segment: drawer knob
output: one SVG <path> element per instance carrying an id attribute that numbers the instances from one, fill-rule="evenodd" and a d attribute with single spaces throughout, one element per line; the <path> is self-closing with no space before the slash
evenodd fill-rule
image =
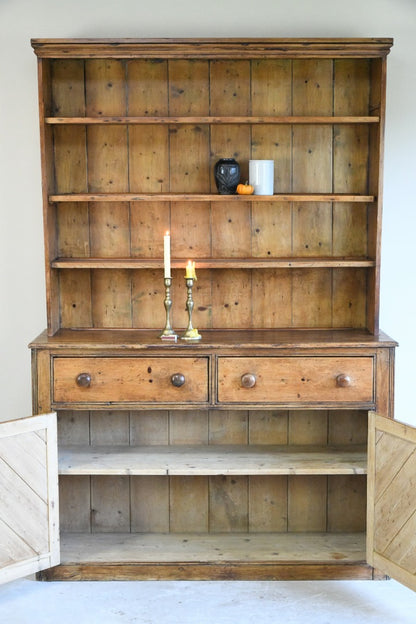
<path id="1" fill-rule="evenodd" d="M 76 378 L 76 384 L 80 387 L 89 387 L 91 383 L 91 375 L 88 373 L 80 373 Z"/>
<path id="2" fill-rule="evenodd" d="M 185 377 L 183 374 L 179 373 L 176 373 L 171 376 L 171 382 L 173 386 L 177 387 L 181 387 L 185 382 Z"/>
<path id="3" fill-rule="evenodd" d="M 241 379 L 241 383 L 242 387 L 247 388 L 251 388 L 255 386 L 256 382 L 256 378 L 255 374 L 247 373 L 242 375 Z"/>
<path id="4" fill-rule="evenodd" d="M 347 387 L 351 386 L 351 379 L 349 375 L 345 374 L 339 374 L 336 378 L 336 383 L 338 387 Z"/>

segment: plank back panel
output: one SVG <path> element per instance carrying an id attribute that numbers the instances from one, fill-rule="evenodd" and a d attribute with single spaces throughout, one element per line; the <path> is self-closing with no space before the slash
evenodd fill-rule
<path id="1" fill-rule="evenodd" d="M 249 158 L 273 158 L 275 162 L 275 191 L 368 192 L 368 162 L 376 160 L 368 129 L 366 124 L 312 125 L 190 124 L 55 126 L 57 191 L 216 192 L 212 167 L 219 157 L 234 156 L 240 163 L 243 180 L 248 177 Z M 53 62 L 52 103 L 60 115 L 120 116 L 295 115 L 369 115 L 381 97 L 377 86 L 369 92 L 376 70 L 367 59 L 312 60 L 267 59 L 239 60 L 89 60 L 85 63 L 69 59 Z M 102 202 L 57 204 L 58 254 L 67 257 L 161 258 L 164 232 L 172 232 L 172 257 L 190 259 L 225 258 L 373 257 L 376 249 L 367 235 L 368 206 L 364 204 L 317 202 L 229 202 L 157 202 Z M 365 327 L 373 312 L 374 299 L 366 300 L 374 285 L 374 269 L 315 269 L 297 271 L 290 269 L 257 270 L 197 271 L 201 277 L 196 289 L 195 323 L 200 327 Z M 162 272 L 143 269 L 128 277 L 124 271 L 112 269 L 113 278 L 108 272 L 95 271 L 90 284 L 82 277 L 83 314 L 78 315 L 73 303 L 78 296 L 70 290 L 77 280 L 63 277 L 60 283 L 61 327 L 160 327 L 164 320 Z M 180 270 L 173 286 L 175 300 L 186 299 Z M 186 315 L 181 306 L 173 311 L 175 323 L 186 326 Z M 303 314 L 298 304 L 306 299 L 313 313 Z M 241 306 L 241 300 L 253 300 L 253 307 Z"/>
<path id="2" fill-rule="evenodd" d="M 291 476 L 217 476 L 213 477 L 169 476 L 69 477 L 62 475 L 60 481 L 62 508 L 62 527 L 67 532 L 109 532 L 114 525 L 116 532 L 224 532 L 295 532 L 313 530 L 336 532 L 365 531 L 366 483 L 365 477 L 342 475 L 327 477 Z M 313 410 L 282 411 L 278 410 L 172 411 L 157 410 L 138 412 L 118 411 L 78 412 L 62 411 L 59 415 L 59 439 L 61 444 L 89 446 L 152 445 L 240 445 L 251 444 L 308 445 L 365 444 L 367 436 L 366 412 Z M 193 514 L 189 514 L 189 500 L 197 502 L 198 508 Z M 127 501 L 130 496 L 129 511 Z"/>

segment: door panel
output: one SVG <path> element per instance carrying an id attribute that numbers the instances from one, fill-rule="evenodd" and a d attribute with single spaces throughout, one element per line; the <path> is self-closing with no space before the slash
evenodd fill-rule
<path id="1" fill-rule="evenodd" d="M 367 559 L 368 563 L 416 591 L 416 428 L 370 413 L 369 418 L 368 467 L 368 500 Z"/>
<path id="2" fill-rule="evenodd" d="M 34 573 L 59 563 L 59 529 L 57 451 L 57 433 L 56 414 L 53 413 L 0 423 L 0 582 L 4 582 Z"/>

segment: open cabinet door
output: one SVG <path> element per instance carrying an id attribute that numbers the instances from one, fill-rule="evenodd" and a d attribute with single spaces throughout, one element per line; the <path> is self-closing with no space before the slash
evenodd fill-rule
<path id="1" fill-rule="evenodd" d="M 59 563 L 59 529 L 56 413 L 53 413 L 0 423 L 0 582 L 8 581 L 34 573 Z"/>
<path id="2" fill-rule="evenodd" d="M 416 428 L 370 413 L 369 418 L 368 463 L 368 502 L 367 525 L 367 560 L 369 564 L 416 591 Z"/>

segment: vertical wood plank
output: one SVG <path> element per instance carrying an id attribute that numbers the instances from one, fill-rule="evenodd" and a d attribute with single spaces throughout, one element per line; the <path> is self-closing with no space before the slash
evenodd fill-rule
<path id="1" fill-rule="evenodd" d="M 131 272 L 132 304 L 132 326 L 139 328 L 152 328 L 156 330 L 162 330 L 165 325 L 165 311 L 163 303 L 164 299 L 163 270 L 146 271 L 138 270 Z"/>
<path id="2" fill-rule="evenodd" d="M 170 532 L 175 533 L 207 533 L 209 525 L 208 508 L 208 478 L 203 476 L 187 477 L 178 477 L 170 477 Z"/>
<path id="3" fill-rule="evenodd" d="M 58 445 L 90 445 L 90 425 L 89 412 L 85 411 L 72 411 L 60 410 L 57 415 L 58 427 Z"/>
<path id="4" fill-rule="evenodd" d="M 207 155 L 209 152 L 209 130 L 207 126 L 203 125 L 172 126 L 169 128 L 170 140 L 170 191 L 181 193 L 208 193 L 210 189 L 209 178 L 209 169 L 207 166 Z"/>
<path id="5" fill-rule="evenodd" d="M 300 257 L 315 256 L 332 256 L 332 205 L 326 202 L 316 203 L 311 202 L 307 204 L 303 203 L 294 203 L 293 210 L 293 254 Z"/>
<path id="6" fill-rule="evenodd" d="M 288 507 L 287 502 L 288 478 L 285 476 L 249 476 L 249 532 L 287 532 L 287 513 Z"/>
<path id="7" fill-rule="evenodd" d="M 208 478 L 200 476 L 192 477 L 182 477 L 178 476 L 169 478 L 170 486 L 170 532 L 208 532 Z M 176 445 L 186 444 L 199 445 L 204 445 L 208 443 L 208 412 L 179 411 L 170 411 L 169 420 L 169 444 Z"/>
<path id="8" fill-rule="evenodd" d="M 287 203 L 269 202 L 253 202 L 252 207 L 252 255 L 255 257 L 267 258 L 265 257 L 290 257 L 292 254 L 292 226 L 291 205 Z"/>
<path id="9" fill-rule="evenodd" d="M 127 192 L 129 187 L 128 179 L 127 128 L 122 126 L 105 126 L 93 125 L 87 127 L 88 176 L 89 192 Z M 86 84 L 86 115 L 97 117 L 108 115 L 119 116 L 126 115 L 125 67 L 122 61 L 107 59 L 90 59 L 85 62 Z"/>
<path id="10" fill-rule="evenodd" d="M 288 532 L 303 532 L 326 531 L 327 523 L 327 512 L 326 508 L 327 498 L 327 476 L 288 476 Z"/>
<path id="11" fill-rule="evenodd" d="M 210 230 L 211 220 L 211 213 L 209 204 L 206 202 L 186 202 L 182 204 L 174 202 L 171 219 L 171 245 L 172 257 L 176 258 L 197 259 L 211 256 L 211 234 Z"/>
<path id="12" fill-rule="evenodd" d="M 86 127 L 56 126 L 54 130 L 54 161 L 56 192 L 64 193 L 87 192 Z M 84 116 L 86 111 L 83 61 L 66 59 L 54 61 L 52 65 L 52 94 L 54 114 L 65 116 Z M 89 213 L 87 204 L 76 205 L 70 203 L 58 205 L 56 209 L 57 239 L 57 254 L 68 257 L 75 256 L 86 256 L 90 255 L 89 240 Z M 76 282 L 71 275 L 63 275 L 60 271 L 59 289 L 60 311 L 60 325 L 64 327 L 71 326 L 88 326 L 91 313 L 90 288 L 84 274 L 81 278 L 82 303 Z"/>
<path id="13" fill-rule="evenodd" d="M 367 204 L 350 204 L 341 202 L 334 204 L 333 223 L 333 252 L 334 256 L 367 257 L 368 252 L 367 237 Z"/>
<path id="14" fill-rule="evenodd" d="M 134 411 L 130 413 L 130 441 L 131 445 L 164 445 L 168 444 L 168 411 L 162 410 L 156 410 L 154 411 Z"/>
<path id="15" fill-rule="evenodd" d="M 212 202 L 211 206 L 212 214 L 212 253 L 213 257 L 245 257 L 250 255 L 251 251 L 251 235 L 250 206 L 249 202 L 240 202 L 237 204 L 225 204 Z"/>
<path id="16" fill-rule="evenodd" d="M 92 327 L 92 321 L 91 281 L 91 272 L 88 270 L 75 270 L 68 269 L 60 271 L 59 282 L 61 295 L 60 322 L 62 328 Z"/>
<path id="17" fill-rule="evenodd" d="M 288 412 L 277 410 L 251 410 L 249 413 L 249 443 L 254 445 L 259 444 L 272 444 L 283 445 L 287 444 L 288 438 Z"/>
<path id="18" fill-rule="evenodd" d="M 222 61 L 218 60 L 210 62 L 210 115 L 250 115 L 250 62 L 245 60 Z M 216 188 L 213 175 L 213 166 L 218 159 L 224 157 L 234 157 L 240 165 L 241 173 L 241 179 L 248 180 L 248 161 L 250 157 L 250 130 L 249 126 L 235 124 L 231 125 L 222 124 L 211 127 L 211 187 L 214 193 Z"/>
<path id="19" fill-rule="evenodd" d="M 91 528 L 91 497 L 90 476 L 62 475 L 59 478 L 59 492 L 60 530 L 67 533 L 90 532 Z"/>
<path id="20" fill-rule="evenodd" d="M 327 445 L 328 412 L 320 410 L 297 410 L 289 412 L 288 429 L 288 443 L 302 445 Z"/>
<path id="21" fill-rule="evenodd" d="M 293 287 L 293 327 L 332 327 L 332 274 L 331 269 L 321 269 L 292 269 Z"/>
<path id="22" fill-rule="evenodd" d="M 85 127 L 56 126 L 54 130 L 54 138 L 56 191 L 62 193 L 83 192 L 87 189 L 86 151 L 86 131 Z M 55 60 L 51 65 L 51 77 L 52 113 L 57 116 L 85 116 L 84 64 L 82 60 L 65 59 L 63 60 Z M 76 207 L 72 206 L 72 210 L 76 211 Z"/>
<path id="23" fill-rule="evenodd" d="M 251 99 L 252 115 L 260 115 L 269 116 L 278 115 L 287 116 L 292 114 L 292 61 L 279 59 L 268 60 L 262 59 L 251 61 Z M 292 132 L 289 126 L 253 125 L 251 136 L 251 159 L 274 159 L 274 193 L 291 192 L 291 166 Z"/>
<path id="24" fill-rule="evenodd" d="M 90 419 L 90 425 L 91 445 L 100 446 L 129 445 L 129 412 L 120 410 L 118 411 L 109 411 L 91 412 Z"/>
<path id="25" fill-rule="evenodd" d="M 182 445 L 186 444 L 199 445 L 203 445 L 208 443 L 208 411 L 199 411 L 195 412 L 183 410 L 175 410 L 170 412 L 169 421 L 169 443 L 173 445 Z"/>
<path id="26" fill-rule="evenodd" d="M 92 257 L 130 257 L 130 225 L 129 204 L 125 202 L 105 203 L 107 202 L 92 202 L 89 207 L 90 217 L 90 248 Z"/>
<path id="27" fill-rule="evenodd" d="M 364 193 L 368 192 L 369 164 L 369 127 L 365 125 L 346 126 L 340 125 L 334 127 L 334 192 L 355 192 Z M 334 81 L 334 115 L 369 115 L 370 84 L 369 75 L 370 68 L 368 60 L 362 59 L 347 60 L 342 59 L 335 62 Z M 365 327 L 367 310 L 366 303 L 366 273 L 353 271 L 345 272 L 334 271 L 334 324 L 338 326 Z M 334 212 L 334 246 L 341 255 L 367 255 L 367 207 L 363 205 L 339 205 Z"/>
<path id="28" fill-rule="evenodd" d="M 328 414 L 328 444 L 367 444 L 367 413 L 364 411 L 348 410 L 331 410 Z"/>
<path id="29" fill-rule="evenodd" d="M 91 125 L 87 129 L 88 175 L 89 192 L 125 192 L 129 190 L 128 175 L 128 139 L 126 127 Z M 86 112 L 88 116 L 125 115 L 127 110 L 127 98 L 125 80 L 125 65 L 123 61 L 108 59 L 90 59 L 85 63 L 86 83 Z M 131 287 L 129 275 L 122 271 L 94 271 L 92 277 L 92 286 L 93 322 L 94 326 L 111 327 L 131 327 Z M 125 249 L 129 246 L 126 227 L 128 220 L 128 205 L 110 207 L 99 204 L 94 207 L 94 219 L 92 223 L 92 240 L 93 248 L 105 245 L 110 256 L 117 253 L 115 246 L 123 237 Z"/>
<path id="30" fill-rule="evenodd" d="M 134 126 L 128 128 L 129 136 L 129 173 L 130 191 L 135 192 L 165 192 L 169 190 L 169 157 L 168 128 L 160 125 Z M 168 114 L 168 108 L 167 61 L 134 59 L 127 62 L 128 116 L 162 116 Z"/>
<path id="31" fill-rule="evenodd" d="M 325 531 L 327 523 L 327 478 L 323 476 L 297 476 L 288 478 L 288 531 Z M 326 445 L 327 441 L 328 415 L 326 411 L 316 410 L 289 411 L 288 432 L 288 443 L 302 445 Z"/>
<path id="32" fill-rule="evenodd" d="M 57 255 L 61 257 L 87 257 L 91 256 L 90 247 L 89 214 L 89 208 L 88 203 L 82 202 L 72 205 L 72 202 L 63 202 L 56 205 L 57 241 Z"/>
<path id="33" fill-rule="evenodd" d="M 100 533 L 104 533 L 108 532 L 121 533 L 130 531 L 130 487 L 129 478 L 124 476 L 91 476 L 92 532 Z"/>
<path id="34" fill-rule="evenodd" d="M 130 217 L 131 239 L 131 257 L 156 258 L 163 258 L 163 237 L 166 231 L 170 231 L 170 207 L 169 202 L 132 202 L 130 208 L 131 213 Z"/>
<path id="35" fill-rule="evenodd" d="M 42 194 L 45 255 L 46 312 L 47 310 L 48 335 L 52 335 L 60 328 L 59 307 L 60 303 L 59 282 L 58 272 L 50 267 L 51 260 L 56 257 L 58 245 L 56 238 L 56 207 L 50 204 L 48 195 L 56 189 L 56 181 L 54 163 L 53 129 L 45 123 L 45 117 L 51 114 L 52 108 L 52 76 L 51 65 L 49 60 L 39 58 L 37 64 L 38 69 L 40 136 L 40 140 L 42 171 Z"/>
<path id="36" fill-rule="evenodd" d="M 293 191 L 324 192 L 332 192 L 332 130 L 331 126 L 293 126 Z M 331 115 L 333 110 L 333 95 L 332 91 L 333 65 L 331 60 L 293 60 L 293 115 Z M 293 326 L 319 326 L 330 327 L 332 323 L 331 301 L 332 297 L 331 272 L 326 270 L 312 271 L 301 276 L 299 272 L 293 273 Z M 332 210 L 330 204 L 318 203 L 306 205 L 294 204 L 293 252 L 302 255 L 332 255 Z M 299 304 L 303 299 L 303 308 L 308 310 L 307 319 L 300 309 Z M 304 305 L 307 300 L 309 305 Z"/>
<path id="37" fill-rule="evenodd" d="M 180 60 L 168 60 L 169 90 L 169 114 L 172 116 L 205 116 L 209 114 L 209 61 L 203 60 L 188 59 Z"/>
<path id="38" fill-rule="evenodd" d="M 248 531 L 248 477 L 242 476 L 229 476 L 221 475 L 209 478 L 209 520 L 210 532 L 215 533 L 222 533 L 231 532 L 235 533 Z"/>
<path id="39" fill-rule="evenodd" d="M 248 440 L 248 414 L 246 411 L 234 410 L 221 411 L 209 410 L 209 444 L 221 445 L 222 444 L 246 444 Z"/>
<path id="40" fill-rule="evenodd" d="M 128 328 L 132 326 L 131 293 L 131 273 L 127 270 L 118 270 L 99 269 L 91 271 L 91 286 L 93 307 L 92 320 L 94 327 L 121 328 Z"/>
<path id="41" fill-rule="evenodd" d="M 334 295 L 333 308 L 333 324 L 337 327 L 347 327 L 358 328 L 366 326 L 366 303 L 367 281 L 367 275 L 366 271 L 358 269 L 333 269 L 333 291 Z"/>
<path id="42" fill-rule="evenodd" d="M 167 477 L 159 476 L 135 476 L 131 478 L 131 531 L 142 533 L 169 533 L 169 481 Z"/>
<path id="43" fill-rule="evenodd" d="M 213 327 L 217 328 L 238 327 L 246 328 L 251 326 L 252 320 L 251 299 L 251 275 L 249 271 L 237 269 L 232 271 L 222 270 L 215 270 L 213 275 L 212 312 Z"/>
<path id="44" fill-rule="evenodd" d="M 281 328 L 290 327 L 292 322 L 292 277 L 290 271 L 278 269 L 254 269 L 252 272 L 253 312 L 253 326 L 259 328 Z"/>
<path id="45" fill-rule="evenodd" d="M 32 393 L 33 413 L 38 414 L 49 413 L 51 410 L 51 373 L 50 352 L 41 350 L 43 351 L 32 351 L 31 364 L 31 368 L 33 384 Z"/>
<path id="46" fill-rule="evenodd" d="M 342 475 L 332 476 L 328 476 L 328 531 L 333 532 L 361 532 L 365 531 L 366 525 L 366 477 L 363 475 Z"/>

